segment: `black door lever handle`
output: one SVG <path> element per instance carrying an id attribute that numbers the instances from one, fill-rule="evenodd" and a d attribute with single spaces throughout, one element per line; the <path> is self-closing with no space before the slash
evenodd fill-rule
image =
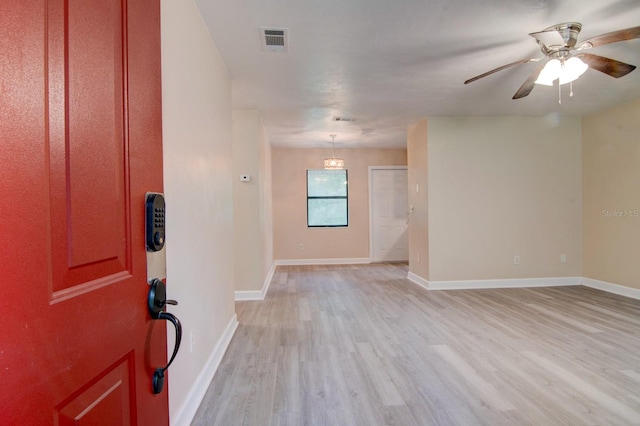
<path id="1" fill-rule="evenodd" d="M 179 303 L 174 300 L 166 300 L 166 288 L 164 284 L 161 280 L 154 278 L 151 282 L 148 297 L 148 307 L 150 315 L 153 319 L 164 320 L 170 321 L 174 325 L 176 333 L 175 344 L 173 352 L 168 364 L 164 367 L 155 369 L 153 377 L 153 393 L 156 394 L 162 392 L 165 378 L 164 373 L 173 362 L 178 352 L 181 343 L 182 333 L 181 323 L 176 316 L 163 310 L 166 305 L 176 305 Z"/>
<path id="2" fill-rule="evenodd" d="M 182 329 L 180 321 L 173 314 L 165 312 L 161 312 L 157 319 L 168 320 L 174 325 L 176 333 L 174 349 L 171 357 L 168 363 L 165 367 L 155 369 L 153 377 L 153 393 L 156 394 L 162 392 L 165 378 L 164 373 L 167 370 L 174 360 L 178 352 L 181 343 L 182 333 Z"/>

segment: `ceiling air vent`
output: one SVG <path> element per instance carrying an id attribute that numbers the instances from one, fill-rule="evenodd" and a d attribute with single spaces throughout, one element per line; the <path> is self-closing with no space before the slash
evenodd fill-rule
<path id="1" fill-rule="evenodd" d="M 332 121 L 339 122 L 351 122 L 355 121 L 355 119 L 350 117 L 333 116 Z"/>
<path id="2" fill-rule="evenodd" d="M 263 50 L 269 51 L 280 52 L 288 52 L 288 30 L 284 28 L 264 28 L 264 27 L 260 29 Z"/>

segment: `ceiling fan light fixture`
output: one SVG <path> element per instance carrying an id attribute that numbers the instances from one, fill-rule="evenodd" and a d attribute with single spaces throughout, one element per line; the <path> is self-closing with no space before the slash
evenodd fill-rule
<path id="1" fill-rule="evenodd" d="M 548 62 L 540 73 L 535 83 L 548 86 L 553 86 L 555 80 L 559 78 L 559 84 L 562 85 L 576 80 L 588 69 L 588 65 L 580 59 L 576 57 L 572 57 L 566 60 L 552 59 Z"/>
<path id="2" fill-rule="evenodd" d="M 560 85 L 568 83 L 573 81 L 579 78 L 588 69 L 588 65 L 579 58 L 575 57 L 571 57 L 563 63 L 562 71 L 559 76 L 559 83 Z"/>
<path id="3" fill-rule="evenodd" d="M 567 83 L 571 86 L 570 97 L 573 93 L 572 82 L 576 80 L 590 67 L 600 72 L 615 78 L 619 78 L 626 75 L 635 70 L 636 66 L 601 56 L 588 53 L 580 53 L 573 57 L 573 52 L 634 39 L 640 39 L 640 26 L 623 29 L 603 34 L 578 43 L 578 38 L 582 25 L 576 22 L 568 22 L 549 27 L 541 31 L 528 34 L 536 40 L 540 47 L 543 56 L 538 58 L 524 59 L 506 64 L 466 80 L 464 84 L 470 83 L 511 67 L 547 59 L 546 63 L 537 67 L 529 76 L 511 99 L 520 99 L 530 94 L 536 84 L 552 86 L 557 78 L 559 93 L 562 85 Z"/>
<path id="4" fill-rule="evenodd" d="M 553 86 L 554 82 L 559 76 L 562 70 L 562 67 L 559 59 L 550 59 L 544 67 L 540 73 L 535 83 L 540 85 Z"/>

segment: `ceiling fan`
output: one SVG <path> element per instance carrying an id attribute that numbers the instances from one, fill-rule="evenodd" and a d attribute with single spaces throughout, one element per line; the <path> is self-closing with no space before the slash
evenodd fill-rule
<path id="1" fill-rule="evenodd" d="M 581 53 L 585 50 L 616 42 L 640 38 L 640 26 L 615 31 L 597 36 L 578 43 L 577 39 L 582 25 L 576 22 L 569 22 L 555 25 L 538 32 L 528 34 L 535 38 L 544 56 L 539 58 L 525 59 L 510 63 L 481 74 L 465 81 L 465 85 L 510 67 L 531 62 L 538 62 L 544 59 L 548 59 L 535 69 L 515 94 L 512 99 L 519 99 L 525 97 L 532 91 L 536 84 L 553 85 L 555 80 L 559 79 L 559 85 L 572 82 L 576 79 L 590 67 L 613 77 L 618 78 L 628 74 L 634 70 L 636 66 L 601 56 L 588 53 Z"/>

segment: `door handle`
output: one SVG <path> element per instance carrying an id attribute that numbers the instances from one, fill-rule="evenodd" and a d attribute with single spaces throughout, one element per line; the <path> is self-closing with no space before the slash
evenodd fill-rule
<path id="1" fill-rule="evenodd" d="M 148 297 L 148 306 L 150 315 L 153 319 L 170 321 L 174 325 L 176 333 L 174 349 L 171 357 L 165 367 L 155 369 L 153 377 L 153 393 L 156 394 L 162 392 L 165 378 L 164 374 L 174 360 L 178 352 L 181 343 L 182 335 L 182 330 L 181 323 L 175 315 L 164 311 L 165 305 L 177 305 L 178 301 L 166 299 L 166 288 L 164 284 L 161 280 L 154 278 L 151 282 Z"/>

